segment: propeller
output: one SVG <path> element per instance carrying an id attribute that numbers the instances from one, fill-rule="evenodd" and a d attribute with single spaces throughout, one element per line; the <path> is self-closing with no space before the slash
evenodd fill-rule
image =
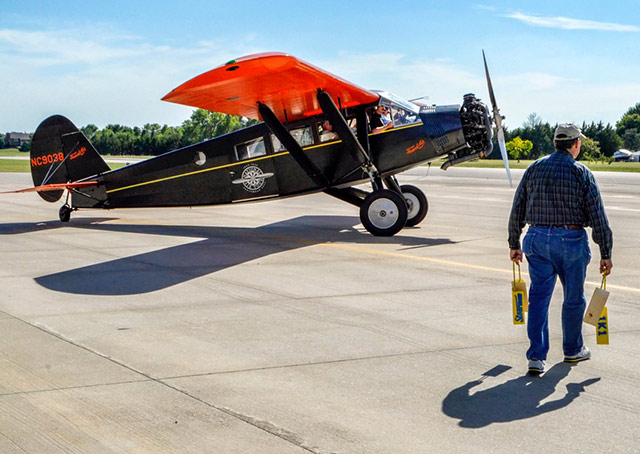
<path id="1" fill-rule="evenodd" d="M 508 161 L 508 158 L 505 141 L 504 130 L 502 123 L 504 117 L 501 116 L 496 101 L 490 77 L 485 55 L 484 50 L 482 50 L 486 76 L 489 94 L 492 107 L 493 119 L 496 127 L 499 147 L 507 174 L 510 186 L 513 187 L 511 174 Z"/>

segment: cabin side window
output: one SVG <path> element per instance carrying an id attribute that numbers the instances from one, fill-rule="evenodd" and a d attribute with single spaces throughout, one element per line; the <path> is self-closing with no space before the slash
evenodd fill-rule
<path id="1" fill-rule="evenodd" d="M 316 125 L 317 132 L 318 134 L 319 142 L 327 142 L 335 140 L 339 138 L 337 134 L 333 129 L 333 127 L 328 120 L 324 120 Z"/>
<path id="2" fill-rule="evenodd" d="M 261 136 L 260 138 L 255 139 L 245 142 L 241 144 L 235 145 L 235 149 L 237 158 L 240 161 L 266 155 L 266 150 L 264 140 Z"/>
<path id="3" fill-rule="evenodd" d="M 309 146 L 313 144 L 313 137 L 311 129 L 309 126 L 302 127 L 293 129 L 292 128 L 289 132 L 291 135 L 301 147 Z M 271 134 L 271 138 L 273 146 L 274 152 L 286 151 L 286 148 L 279 140 L 275 135 Z"/>

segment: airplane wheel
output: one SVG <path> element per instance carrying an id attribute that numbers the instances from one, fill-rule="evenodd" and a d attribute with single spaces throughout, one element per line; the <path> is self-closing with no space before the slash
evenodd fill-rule
<path id="1" fill-rule="evenodd" d="M 408 208 L 408 215 L 406 225 L 411 227 L 417 225 L 424 220 L 428 211 L 428 202 L 424 193 L 416 187 L 411 185 L 402 185 L 400 187 L 403 197 L 406 199 Z"/>
<path id="2" fill-rule="evenodd" d="M 403 197 L 399 194 L 391 190 L 384 189 L 373 192 L 366 197 L 360 207 L 360 219 L 367 231 L 376 236 L 392 236 L 399 232 L 405 226 L 407 219 L 407 205 Z"/>
<path id="3" fill-rule="evenodd" d="M 65 204 L 60 208 L 59 213 L 59 217 L 61 222 L 69 222 L 71 216 L 72 208 L 68 205 Z"/>

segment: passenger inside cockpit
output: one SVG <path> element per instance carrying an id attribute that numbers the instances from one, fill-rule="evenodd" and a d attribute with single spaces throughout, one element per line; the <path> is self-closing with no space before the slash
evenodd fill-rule
<path id="1" fill-rule="evenodd" d="M 385 131 L 393 127 L 393 123 L 389 117 L 387 108 L 381 104 L 376 106 L 371 114 L 370 119 L 370 128 L 372 133 L 375 134 Z"/>

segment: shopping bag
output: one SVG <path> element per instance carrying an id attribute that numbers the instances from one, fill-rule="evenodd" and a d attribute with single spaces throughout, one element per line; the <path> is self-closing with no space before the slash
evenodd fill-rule
<path id="1" fill-rule="evenodd" d="M 512 297 L 513 325 L 525 324 L 525 313 L 528 309 L 528 302 L 526 284 L 521 278 L 520 267 L 518 263 L 518 279 L 516 279 L 515 273 L 516 263 L 514 260 L 513 265 Z"/>
<path id="2" fill-rule="evenodd" d="M 595 289 L 584 316 L 583 321 L 594 326 L 598 327 L 602 313 L 609 295 L 609 293 L 606 289 L 606 276 L 603 275 L 603 279 L 600 288 Z"/>

